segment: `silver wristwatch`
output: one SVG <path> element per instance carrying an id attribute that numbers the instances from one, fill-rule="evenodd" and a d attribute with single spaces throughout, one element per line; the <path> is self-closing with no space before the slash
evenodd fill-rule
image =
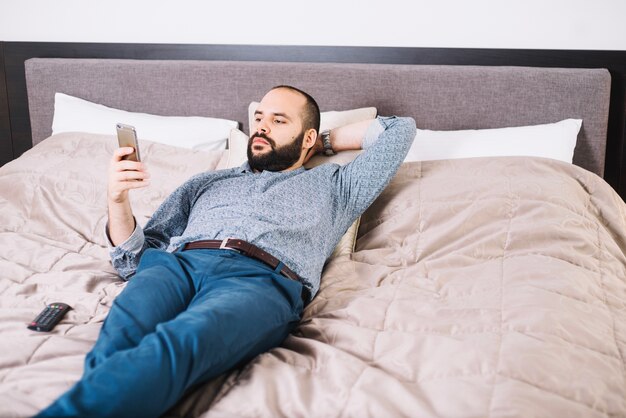
<path id="1" fill-rule="evenodd" d="M 325 130 L 320 133 L 320 134 L 323 144 L 324 150 L 324 154 L 327 156 L 331 156 L 336 154 L 336 153 L 332 148 L 332 146 L 330 140 L 330 130 Z"/>

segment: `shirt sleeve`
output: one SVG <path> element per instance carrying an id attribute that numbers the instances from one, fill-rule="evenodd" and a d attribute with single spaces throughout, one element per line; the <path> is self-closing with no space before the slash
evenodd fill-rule
<path id="1" fill-rule="evenodd" d="M 131 235 L 122 243 L 117 246 L 119 248 L 124 251 L 138 253 L 142 249 L 144 241 L 144 237 L 143 230 L 137 223 L 135 218 L 133 217 L 135 224 L 135 228 Z M 108 232 L 109 228 L 109 224 L 107 221 L 104 233 L 106 241 L 108 245 L 109 251 L 113 250 L 116 247 L 112 242 Z"/>
<path id="2" fill-rule="evenodd" d="M 339 169 L 338 190 L 339 201 L 345 209 L 349 222 L 353 221 L 366 210 L 390 182 L 395 175 L 407 154 L 414 139 L 416 132 L 415 122 L 412 118 L 391 116 L 393 117 L 379 117 L 368 127 L 362 143 L 363 152 L 350 163 Z"/>

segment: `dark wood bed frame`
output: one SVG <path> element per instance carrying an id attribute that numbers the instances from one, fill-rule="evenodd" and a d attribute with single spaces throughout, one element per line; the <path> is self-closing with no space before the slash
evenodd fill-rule
<path id="1" fill-rule="evenodd" d="M 17 157 L 32 146 L 24 67 L 24 60 L 35 57 L 78 58 L 167 59 L 320 62 L 460 65 L 519 66 L 578 68 L 607 68 L 610 72 L 612 80 L 605 169 L 604 177 L 626 201 L 626 51 L 527 50 L 494 49 L 371 47 L 283 46 L 229 45 L 68 43 L 19 42 L 0 42 L 0 166 Z"/>

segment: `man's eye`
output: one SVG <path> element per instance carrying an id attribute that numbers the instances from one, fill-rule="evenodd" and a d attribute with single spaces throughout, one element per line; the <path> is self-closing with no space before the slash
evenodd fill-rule
<path id="1" fill-rule="evenodd" d="M 284 122 L 281 120 L 275 120 L 274 122 L 278 124 L 280 124 Z"/>
<path id="2" fill-rule="evenodd" d="M 260 122 L 261 119 L 259 118 L 255 118 L 254 121 L 255 122 L 257 123 Z"/>

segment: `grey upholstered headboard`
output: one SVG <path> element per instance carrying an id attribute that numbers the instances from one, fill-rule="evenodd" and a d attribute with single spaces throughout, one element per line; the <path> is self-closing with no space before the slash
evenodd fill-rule
<path id="1" fill-rule="evenodd" d="M 376 106 L 380 115 L 401 115 L 415 118 L 418 128 L 441 130 L 491 128 L 555 122 L 567 118 L 582 118 L 583 124 L 574 156 L 574 163 L 603 176 L 611 76 L 605 69 L 574 69 L 511 67 L 320 63 L 299 63 L 244 61 L 202 61 L 90 59 L 56 59 L 34 58 L 26 61 L 25 66 L 33 141 L 34 145 L 51 134 L 55 92 L 61 92 L 120 109 L 164 115 L 201 115 L 238 120 L 247 133 L 247 109 L 250 102 L 260 100 L 263 94 L 273 86 L 281 84 L 293 85 L 310 93 L 318 102 L 322 111 Z"/>

